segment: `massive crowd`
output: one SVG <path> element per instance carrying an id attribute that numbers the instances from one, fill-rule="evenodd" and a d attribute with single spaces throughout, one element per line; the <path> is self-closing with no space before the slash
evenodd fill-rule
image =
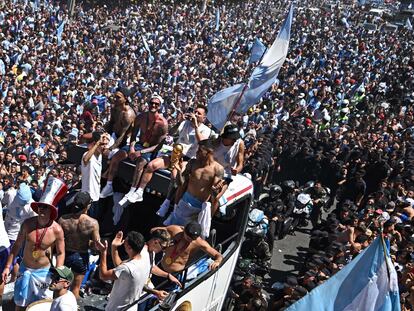
<path id="1" fill-rule="evenodd" d="M 175 227 L 156 228 L 152 243 L 143 241 L 138 233 L 128 233 L 124 243 L 122 235 L 117 235 L 112 244 L 114 250 L 123 243 L 129 258 L 137 260 L 142 247 L 147 250 L 147 254 L 167 249 L 160 271 L 152 272 L 177 284 L 174 273 L 182 269 L 186 260 L 176 263 L 179 240 L 207 251 L 219 264 L 222 256 L 205 244 L 200 236 L 208 237 L 209 221 L 217 210 L 219 199 L 236 173 L 249 173 L 256 185 L 255 194 L 258 199 L 264 184 L 282 184 L 288 179 L 297 184 L 280 198 L 286 206 L 293 204 L 295 189 L 310 180 L 329 188 L 333 210 L 326 219 L 314 218 L 308 265 L 297 278 L 290 278 L 283 289 L 275 294 L 274 307 L 283 308 L 329 277 L 367 246 L 383 226 L 383 233 L 390 238 L 391 253 L 398 268 L 402 306 L 408 310 L 413 307 L 412 247 L 414 242 L 411 219 L 414 215 L 413 165 L 414 131 L 412 127 L 414 108 L 413 31 L 402 27 L 393 32 L 366 30 L 363 23 L 384 24 L 380 17 L 357 5 L 322 5 L 317 1 L 304 1 L 295 10 L 289 53 L 276 82 L 260 102 L 220 133 L 215 133 L 206 119 L 208 100 L 215 92 L 246 79 L 252 67 L 248 65 L 250 49 L 256 36 L 269 47 L 276 35 L 289 3 L 282 1 L 216 1 L 175 3 L 171 1 L 76 6 L 73 17 L 69 17 L 64 3 L 51 1 L 18 1 L 0 1 L 0 165 L 2 205 L 6 212 L 5 229 L 1 234 L 3 280 L 9 281 L 9 266 L 16 261 L 13 256 L 8 258 L 11 243 L 21 247 L 18 232 L 31 232 L 33 249 L 23 251 L 21 265 L 36 268 L 48 266 L 47 255 L 38 253 L 57 241 L 57 266 L 72 266 L 74 277 L 64 267 L 52 274 L 68 281 L 61 293 L 72 284 L 76 298 L 86 267 L 85 249 L 95 248 L 106 258 L 107 245 L 100 243 L 99 230 L 100 200 L 114 194 L 112 183 L 120 161 L 128 158 L 137 164 L 129 193 L 118 198 L 120 206 L 142 201 L 143 190 L 156 169 L 171 167 L 178 187 L 178 199 L 171 193 L 164 205 L 176 200 L 177 206 L 164 225 L 186 225 L 195 215 L 201 226 L 192 225 L 184 231 Z M 77 217 L 62 217 L 47 233 L 48 220 L 24 221 L 35 215 L 29 205 L 34 200 L 46 204 L 56 203 L 41 195 L 46 181 L 51 191 L 63 181 L 68 191 L 81 188 L 84 197 L 77 197 L 71 211 Z M 182 161 L 158 154 L 158 146 L 171 141 L 170 136 L 177 136 L 184 149 L 181 153 L 190 164 L 185 167 Z M 67 147 L 82 142 L 88 145 L 80 169 L 69 162 Z M 111 255 L 119 270 L 107 270 L 105 260 L 100 263 L 101 279 L 117 280 L 125 270 L 116 254 Z M 119 295 L 125 289 L 115 281 L 113 297 L 124 299 L 125 307 L 139 297 L 140 289 L 126 297 Z M 260 310 L 249 299 L 239 305 L 240 310 Z M 81 232 L 72 232 L 72 224 L 81 222 L 86 229 Z M 111 158 L 108 171 L 102 173 L 102 159 Z M 61 243 L 63 234 L 74 234 L 74 239 L 66 239 L 66 252 Z M 22 306 L 29 304 L 19 292 L 15 303 Z M 211 179 L 203 180 L 194 172 L 201 168 Z M 168 248 L 166 244 L 171 237 L 177 237 L 175 247 Z M 60 41 L 56 29 L 66 20 Z M 310 192 L 313 201 L 318 200 L 318 188 Z M 216 26 L 216 8 L 220 8 L 218 30 Z M 266 211 L 270 221 L 277 221 L 271 211 Z M 42 249 L 40 231 L 47 240 Z M 162 299 L 167 293 L 159 291 L 155 294 Z M 11 280 L 18 276 L 16 265 Z M 101 188 L 101 176 L 108 182 Z M 94 242 L 79 245 L 81 239 Z M 40 213 L 39 219 L 53 217 Z"/>

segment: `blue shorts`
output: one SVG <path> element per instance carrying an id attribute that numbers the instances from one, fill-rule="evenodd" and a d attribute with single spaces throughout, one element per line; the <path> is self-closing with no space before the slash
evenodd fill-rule
<path id="1" fill-rule="evenodd" d="M 141 158 L 145 160 L 148 163 L 152 160 L 156 158 L 157 156 L 157 152 L 152 153 L 148 152 L 141 155 Z M 141 144 L 135 144 L 134 149 L 136 150 L 134 151 L 139 151 L 145 149 Z M 130 150 L 130 146 L 128 145 L 123 147 L 120 149 L 124 151 L 128 154 Z"/>
<path id="2" fill-rule="evenodd" d="M 64 265 L 70 268 L 74 273 L 84 275 L 88 271 L 89 267 L 89 253 L 83 253 L 68 251 L 66 251 Z"/>
<path id="3" fill-rule="evenodd" d="M 203 202 L 192 195 L 190 193 L 186 192 L 185 192 L 182 198 L 182 200 L 194 207 L 199 208 L 201 209 L 202 207 Z"/>

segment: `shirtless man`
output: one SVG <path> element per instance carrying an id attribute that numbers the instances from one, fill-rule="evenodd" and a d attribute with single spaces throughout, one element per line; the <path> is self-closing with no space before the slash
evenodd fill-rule
<path id="1" fill-rule="evenodd" d="M 177 143 L 181 144 L 184 148 L 183 152 L 184 160 L 188 160 L 195 157 L 199 141 L 207 139 L 211 134 L 211 129 L 204 124 L 207 112 L 207 107 L 200 104 L 196 108 L 193 114 L 186 114 L 186 120 L 180 123 L 178 129 L 178 136 Z M 144 189 L 151 180 L 154 172 L 160 169 L 167 169 L 171 164 L 170 156 L 163 156 L 154 159 L 146 166 L 139 184 L 139 193 L 143 193 Z M 171 175 L 171 179 L 174 180 L 174 170 Z M 168 199 L 167 205 L 169 206 L 170 201 Z"/>
<path id="2" fill-rule="evenodd" d="M 14 299 L 16 306 L 16 310 L 24 310 L 26 306 L 35 301 L 46 298 L 52 298 L 52 293 L 48 289 L 50 282 L 50 273 L 49 273 L 52 248 L 55 247 L 56 251 L 56 267 L 63 266 L 65 254 L 65 244 L 63 231 L 59 224 L 55 222 L 58 214 L 57 208 L 55 207 L 59 200 L 66 194 L 67 188 L 65 184 L 60 180 L 53 177 L 49 177 L 44 193 L 39 202 L 32 202 L 31 207 L 39 216 L 29 218 L 24 221 L 20 229 L 18 236 L 9 256 L 2 274 L 2 281 L 5 282 L 9 273 L 9 268 L 14 259 L 17 255 L 24 243 L 23 260 L 20 266 L 19 276 L 15 284 Z"/>
<path id="3" fill-rule="evenodd" d="M 165 220 L 164 225 L 180 225 L 184 226 L 191 221 L 198 220 L 202 227 L 202 235 L 207 238 L 211 222 L 211 205 L 208 201 L 211 196 L 215 196 L 220 190 L 220 185 L 224 175 L 224 169 L 214 158 L 214 140 L 208 139 L 199 142 L 199 146 L 197 151 L 196 158 L 189 161 L 184 172 L 180 177 L 185 179 L 181 181 L 181 185 L 178 189 L 176 195 L 176 202 L 178 202 L 170 216 Z"/>
<path id="4" fill-rule="evenodd" d="M 127 202 L 134 203 L 142 200 L 142 189 L 136 189 L 140 180 L 142 171 L 146 164 L 156 157 L 156 153 L 154 151 L 167 135 L 168 125 L 166 120 L 158 111 L 162 102 L 162 98 L 158 96 L 152 96 L 149 102 L 149 111 L 144 112 L 137 116 L 134 123 L 134 128 L 132 132 L 130 146 L 126 146 L 117 152 L 112 159 L 109 167 L 106 186 L 102 189 L 100 197 L 104 198 L 113 194 L 112 182 L 118 168 L 120 162 L 124 160 L 129 156 L 130 160 L 136 161 L 136 166 L 132 185 L 130 190 L 119 204 L 122 205 Z M 139 142 L 136 142 L 136 137 L 139 132 Z"/>
<path id="5" fill-rule="evenodd" d="M 173 244 L 164 250 L 165 254 L 161 262 L 161 268 L 165 271 L 172 273 L 179 272 L 185 269 L 186 266 L 200 249 L 215 259 L 209 266 L 210 270 L 215 270 L 221 264 L 223 257 L 219 252 L 209 245 L 209 243 L 201 238 L 201 226 L 196 222 L 190 222 L 184 227 L 173 225 L 165 227 L 158 227 L 151 230 L 152 231 L 163 229 L 169 232 L 174 242 Z"/>
<path id="6" fill-rule="evenodd" d="M 79 291 L 84 277 L 89 268 L 89 258 L 88 249 L 95 246 L 95 243 L 100 242 L 99 227 L 98 221 L 86 214 L 91 204 L 91 198 L 88 192 L 79 192 L 75 197 L 71 209 L 71 214 L 64 215 L 59 219 L 59 223 L 63 229 L 66 240 L 65 247 L 66 254 L 65 257 L 65 266 L 70 267 L 74 274 L 74 278 L 71 289 L 76 298 L 79 299 Z"/>
<path id="7" fill-rule="evenodd" d="M 114 104 L 112 108 L 111 113 L 110 119 L 104 127 L 105 131 L 110 134 L 113 140 L 114 140 L 112 145 L 110 141 L 110 150 L 115 150 L 122 147 L 126 144 L 127 139 L 132 129 L 134 120 L 136 115 L 133 109 L 128 105 L 125 95 L 119 90 L 115 92 L 113 99 Z M 83 139 L 89 142 L 92 140 L 92 133 L 88 133 L 83 135 Z"/>

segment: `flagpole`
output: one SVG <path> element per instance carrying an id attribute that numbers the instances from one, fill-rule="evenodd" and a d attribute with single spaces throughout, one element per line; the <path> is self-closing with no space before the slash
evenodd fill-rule
<path id="1" fill-rule="evenodd" d="M 247 89 L 248 85 L 248 82 L 246 82 L 243 88 L 241 93 L 236 102 L 233 106 L 231 111 L 228 115 L 225 123 L 226 123 L 232 118 L 238 107 L 244 94 Z M 260 64 L 265 54 L 266 54 L 267 48 L 266 48 L 263 53 L 258 63 Z M 246 70 L 244 74 L 243 80 L 245 80 L 248 72 L 248 70 Z"/>
<path id="2" fill-rule="evenodd" d="M 381 242 L 383 249 L 384 256 L 386 265 L 387 271 L 388 280 L 390 280 L 390 270 L 389 265 L 387 259 L 386 247 L 384 238 L 383 233 L 383 229 L 382 226 L 380 230 Z"/>

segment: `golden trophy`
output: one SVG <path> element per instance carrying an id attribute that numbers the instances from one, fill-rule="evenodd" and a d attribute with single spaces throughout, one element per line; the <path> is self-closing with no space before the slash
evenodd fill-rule
<path id="1" fill-rule="evenodd" d="M 171 171 L 174 167 L 182 157 L 183 155 L 183 147 L 181 144 L 177 143 L 173 145 L 173 148 L 170 159 L 170 164 L 169 168 Z"/>

